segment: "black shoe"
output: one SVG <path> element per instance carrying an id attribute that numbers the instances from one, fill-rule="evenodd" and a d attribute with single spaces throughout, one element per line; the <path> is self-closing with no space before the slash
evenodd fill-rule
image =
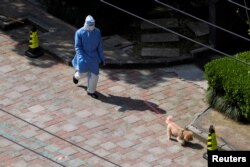
<path id="1" fill-rule="evenodd" d="M 98 99 L 98 95 L 94 93 L 86 93 L 93 98 Z"/>
<path id="2" fill-rule="evenodd" d="M 78 81 L 73 75 L 73 81 L 75 85 L 76 83 L 77 85 Z"/>

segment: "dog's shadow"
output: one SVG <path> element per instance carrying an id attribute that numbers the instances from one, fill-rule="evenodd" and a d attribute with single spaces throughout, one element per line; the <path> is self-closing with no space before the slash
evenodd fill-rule
<path id="1" fill-rule="evenodd" d="M 130 111 L 134 110 L 139 111 L 144 111 L 148 110 L 157 114 L 166 114 L 166 111 L 160 108 L 157 104 L 141 99 L 137 99 L 129 97 L 116 96 L 111 94 L 105 95 L 99 92 L 95 92 L 98 96 L 98 100 L 102 101 L 104 103 L 112 104 L 118 106 L 119 106 L 118 112 L 122 112 Z M 86 90 L 86 86 L 79 85 L 78 87 L 83 88 Z"/>
<path id="2" fill-rule="evenodd" d="M 200 150 L 202 150 L 204 147 L 200 144 L 196 143 L 188 142 L 182 147 L 189 147 L 193 149 Z M 169 139 L 173 141 L 175 142 L 178 142 L 176 139 L 172 138 Z"/>

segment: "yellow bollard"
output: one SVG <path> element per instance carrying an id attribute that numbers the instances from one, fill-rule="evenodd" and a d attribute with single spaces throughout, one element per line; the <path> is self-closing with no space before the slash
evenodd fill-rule
<path id="1" fill-rule="evenodd" d="M 33 26 L 30 32 L 29 43 L 28 47 L 29 47 L 27 51 L 26 50 L 25 55 L 31 58 L 36 58 L 42 56 L 44 53 L 39 46 L 39 42 L 38 37 L 37 28 L 34 26 Z"/>
<path id="2" fill-rule="evenodd" d="M 207 150 L 210 151 L 218 151 L 216 136 L 214 127 L 213 126 L 212 124 L 209 129 L 209 131 L 207 143 Z"/>
<path id="3" fill-rule="evenodd" d="M 30 36 L 29 44 L 29 48 L 30 48 L 34 49 L 39 47 L 38 38 L 37 31 L 32 32 L 34 31 L 29 32 L 31 33 Z"/>
<path id="4" fill-rule="evenodd" d="M 210 125 L 209 130 L 209 132 L 207 142 L 207 152 L 214 151 L 218 151 L 217 141 L 216 136 L 215 130 L 213 125 Z M 209 154 L 205 153 L 203 154 L 203 158 L 208 159 L 208 155 Z"/>

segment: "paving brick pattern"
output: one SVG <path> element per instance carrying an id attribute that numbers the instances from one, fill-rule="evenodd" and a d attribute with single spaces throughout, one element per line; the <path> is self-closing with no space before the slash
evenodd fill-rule
<path id="1" fill-rule="evenodd" d="M 164 120 L 166 115 L 174 115 L 174 119 L 182 126 L 188 125 L 193 119 L 195 114 L 203 111 L 206 104 L 203 100 L 205 91 L 193 82 L 179 78 L 175 71 L 167 68 L 144 70 L 102 69 L 97 89 L 99 96 L 98 100 L 90 98 L 86 93 L 86 80 L 81 80 L 78 86 L 72 83 L 72 76 L 74 69 L 57 61 L 52 57 L 46 54 L 42 57 L 37 59 L 30 59 L 22 55 L 27 48 L 26 44 L 18 44 L 2 32 L 0 32 L 0 88 L 0 161 L 0 166 L 24 166 L 41 167 L 70 166 L 74 167 L 83 166 L 105 167 L 122 166 L 150 166 L 187 166 L 198 167 L 207 166 L 207 162 L 202 157 L 207 148 L 203 143 L 196 139 L 186 147 L 182 147 L 174 140 L 166 141 L 166 127 Z"/>

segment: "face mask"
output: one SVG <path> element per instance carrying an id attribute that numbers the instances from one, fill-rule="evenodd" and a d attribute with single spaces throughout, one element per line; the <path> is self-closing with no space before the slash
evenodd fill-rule
<path id="1" fill-rule="evenodd" d="M 95 25 L 90 26 L 86 24 L 85 23 L 83 28 L 88 31 L 93 31 L 95 27 Z"/>

